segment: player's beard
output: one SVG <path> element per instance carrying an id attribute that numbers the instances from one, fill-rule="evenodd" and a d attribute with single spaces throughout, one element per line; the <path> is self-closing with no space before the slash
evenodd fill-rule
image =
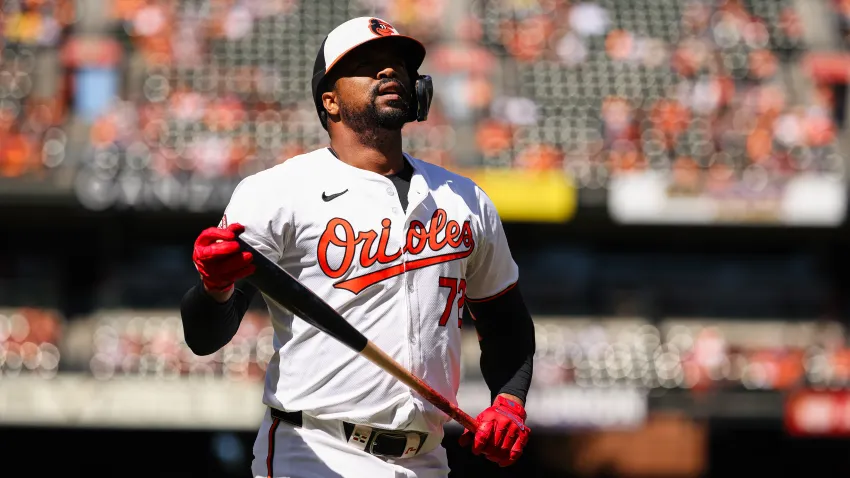
<path id="1" fill-rule="evenodd" d="M 411 102 L 406 88 L 396 80 L 385 78 L 375 85 L 370 94 L 370 100 L 364 108 L 358 110 L 343 102 L 340 106 L 340 114 L 342 121 L 355 131 L 361 133 L 367 133 L 372 132 L 376 129 L 395 130 L 400 130 L 407 121 L 410 115 Z M 377 103 L 380 97 L 378 90 L 387 83 L 396 83 L 401 85 L 400 99 L 387 101 L 387 106 L 379 110 Z"/>

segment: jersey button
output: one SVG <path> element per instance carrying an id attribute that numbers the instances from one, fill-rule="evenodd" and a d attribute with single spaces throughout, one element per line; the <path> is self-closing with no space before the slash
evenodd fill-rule
<path id="1" fill-rule="evenodd" d="M 399 213 L 399 209 L 397 207 L 393 207 L 392 210 L 393 213 L 397 214 Z"/>
<path id="2" fill-rule="evenodd" d="M 386 191 L 389 196 L 394 196 L 395 194 L 395 193 L 393 189 L 394 188 L 388 187 Z"/>

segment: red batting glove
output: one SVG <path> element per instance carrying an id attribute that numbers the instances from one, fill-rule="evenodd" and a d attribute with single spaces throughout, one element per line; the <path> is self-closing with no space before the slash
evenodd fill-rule
<path id="1" fill-rule="evenodd" d="M 193 261 L 206 288 L 212 291 L 225 291 L 234 286 L 235 281 L 249 275 L 254 272 L 255 267 L 252 263 L 252 254 L 248 252 L 242 252 L 240 246 L 234 239 L 245 230 L 241 224 L 235 223 L 224 229 L 213 227 L 204 230 L 194 243 Z"/>
<path id="2" fill-rule="evenodd" d="M 525 425 L 526 412 L 522 405 L 502 396 L 497 396 L 493 405 L 479 414 L 477 418 L 479 425 L 477 432 L 473 435 L 469 430 L 465 430 L 459 440 L 460 446 L 466 446 L 473 442 L 472 452 L 477 455 L 483 453 L 487 458 L 503 467 L 513 464 L 520 456 L 529 438 L 530 428 Z"/>

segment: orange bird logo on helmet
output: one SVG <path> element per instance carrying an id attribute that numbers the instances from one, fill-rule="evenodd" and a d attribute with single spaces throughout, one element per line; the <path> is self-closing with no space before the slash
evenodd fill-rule
<path id="1" fill-rule="evenodd" d="M 394 34 L 394 29 L 391 25 L 386 22 L 376 18 L 370 19 L 369 28 L 375 35 L 382 36 L 388 36 Z"/>

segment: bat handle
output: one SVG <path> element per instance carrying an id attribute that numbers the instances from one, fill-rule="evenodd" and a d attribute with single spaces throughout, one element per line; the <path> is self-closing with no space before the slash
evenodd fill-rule
<path id="1" fill-rule="evenodd" d="M 466 429 L 473 433 L 477 432 L 478 426 L 478 422 L 473 418 L 458 407 L 454 405 L 444 397 L 438 393 L 425 383 L 415 376 L 410 377 L 415 384 L 408 384 L 427 400 L 460 424 Z"/>
<path id="2" fill-rule="evenodd" d="M 466 429 L 474 433 L 478 430 L 478 422 L 458 407 L 450 402 L 422 380 L 415 376 L 404 368 L 379 348 L 372 341 L 367 341 L 366 347 L 359 353 L 395 377 L 400 381 L 418 393 L 429 402 L 459 423 Z"/>
<path id="3" fill-rule="evenodd" d="M 464 411 L 450 402 L 444 397 L 434 390 L 420 379 L 412 375 L 400 379 L 421 395 L 427 400 L 472 433 L 476 433 L 478 428 L 478 422 Z"/>
<path id="4" fill-rule="evenodd" d="M 452 416 L 452 418 L 462 425 L 466 429 L 473 433 L 473 434 L 477 432 L 478 426 L 478 422 L 472 417 L 466 413 L 462 410 L 456 408 L 457 416 Z"/>

